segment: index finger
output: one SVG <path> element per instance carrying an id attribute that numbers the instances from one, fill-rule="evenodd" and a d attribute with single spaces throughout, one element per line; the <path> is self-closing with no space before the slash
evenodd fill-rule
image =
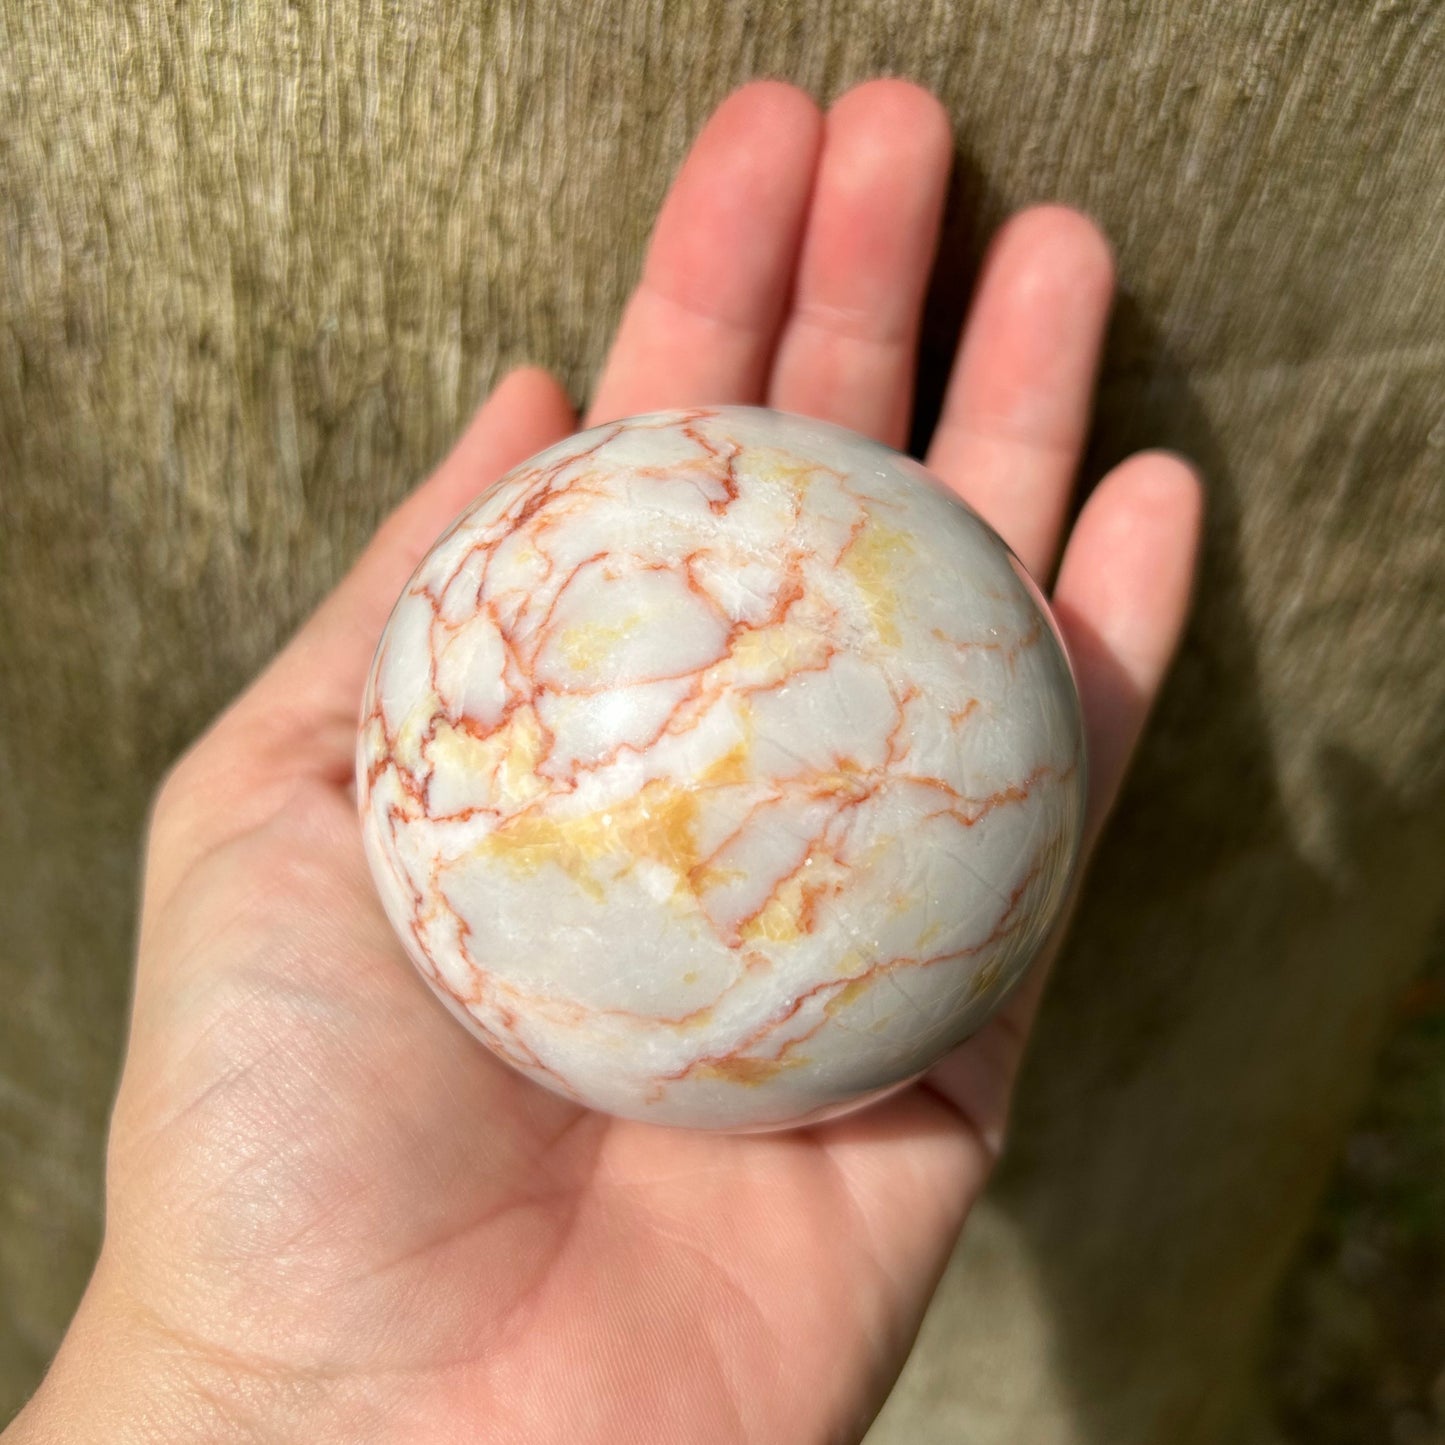
<path id="1" fill-rule="evenodd" d="M 745 86 L 727 98 L 702 130 L 670 190 L 658 218 L 640 282 L 627 305 L 588 414 L 588 424 L 667 407 L 762 400 L 775 339 L 788 296 L 821 143 L 821 118 L 816 103 L 799 88 L 766 80 Z"/>

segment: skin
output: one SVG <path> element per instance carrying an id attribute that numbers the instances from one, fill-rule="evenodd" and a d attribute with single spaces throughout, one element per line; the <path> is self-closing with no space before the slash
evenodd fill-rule
<path id="1" fill-rule="evenodd" d="M 401 584 L 443 526 L 500 472 L 578 426 L 565 394 L 546 372 L 524 368 L 504 378 L 433 476 L 388 520 L 352 571 L 277 659 L 177 764 L 159 792 L 150 829 L 131 1036 L 108 1149 L 106 1236 L 94 1276 L 46 1383 L 4 1436 L 5 1445 L 42 1441 L 554 1441 L 825 1442 L 859 1439 L 897 1376 L 956 1235 L 999 1155 L 1011 1092 L 1047 968 L 1038 966 L 1002 1012 L 919 1085 L 857 1116 L 792 1133 L 731 1137 L 661 1130 L 585 1112 L 513 1075 L 449 1019 L 408 965 L 379 908 L 363 860 L 350 776 L 359 695 L 373 646 Z M 826 114 L 794 87 L 756 82 L 729 96 L 700 135 L 665 204 L 586 421 L 689 403 L 760 402 L 818 415 L 901 445 L 910 411 L 920 306 L 935 247 L 952 146 L 946 112 L 924 90 L 886 79 L 850 90 Z M 928 463 L 1004 535 L 1051 594 L 1079 673 L 1091 758 L 1091 838 L 1096 838 L 1180 634 L 1192 580 L 1202 501 L 1193 470 L 1166 452 L 1131 457 L 1097 486 L 1067 540 L 1061 536 L 1114 282 L 1109 245 L 1084 215 L 1047 205 L 1011 218 L 988 253 Z"/>

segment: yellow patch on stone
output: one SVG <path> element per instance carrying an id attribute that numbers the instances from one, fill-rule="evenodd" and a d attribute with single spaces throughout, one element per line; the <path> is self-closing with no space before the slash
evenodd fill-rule
<path id="1" fill-rule="evenodd" d="M 704 863 L 693 870 L 690 879 L 692 890 L 698 895 L 745 880 L 747 874 L 745 869 Z"/>
<path id="2" fill-rule="evenodd" d="M 825 1006 L 825 1011 L 831 1016 L 850 1006 L 863 996 L 872 987 L 873 979 L 869 977 L 861 977 L 853 980 L 831 998 Z"/>
<path id="3" fill-rule="evenodd" d="M 414 774 L 420 772 L 425 764 L 422 754 L 425 739 L 432 720 L 435 699 L 429 696 L 426 701 L 415 706 L 405 715 L 397 729 L 392 752 L 394 759 L 401 768 Z"/>
<path id="4" fill-rule="evenodd" d="M 558 867 L 591 896 L 600 899 L 604 896 L 603 882 L 594 875 L 594 865 L 609 856 L 619 862 L 624 873 L 636 860 L 652 861 L 684 875 L 696 862 L 695 823 L 698 803 L 691 792 L 665 780 L 652 780 L 633 798 L 572 818 L 557 818 L 538 813 L 524 813 L 506 822 L 479 846 L 483 854 L 501 859 L 520 872 L 531 874 L 547 863 Z"/>
<path id="5" fill-rule="evenodd" d="M 578 623 L 563 630 L 558 640 L 558 648 L 567 664 L 574 672 L 585 673 L 597 668 L 609 659 L 617 645 L 634 633 L 644 620 L 641 613 L 633 613 L 613 623 L 588 622 Z"/>
<path id="6" fill-rule="evenodd" d="M 542 731 L 535 713 L 530 707 L 516 711 L 501 728 L 483 739 L 443 721 L 437 723 L 426 751 L 433 765 L 449 772 L 464 772 L 491 780 L 491 791 L 499 803 L 515 805 L 529 802 L 541 793 L 547 785 L 535 774 L 542 752 Z"/>
<path id="7" fill-rule="evenodd" d="M 800 873 L 784 879 L 762 908 L 739 929 L 741 940 L 748 941 L 792 942 L 805 935 L 804 916 L 808 906 L 808 888 L 818 888 L 822 878 Z"/>
<path id="8" fill-rule="evenodd" d="M 758 447 L 749 449 L 747 456 L 747 471 L 759 481 L 775 483 L 786 488 L 800 501 L 804 498 L 819 470 L 819 466 L 781 449 Z"/>
<path id="9" fill-rule="evenodd" d="M 722 666 L 727 666 L 730 675 L 752 686 L 766 686 L 782 682 L 795 672 L 819 668 L 827 661 L 829 640 L 819 629 L 784 620 L 773 626 L 744 631 L 738 636 Z"/>
<path id="10" fill-rule="evenodd" d="M 931 946 L 945 931 L 945 924 L 940 920 L 936 920 L 923 928 L 918 937 L 916 947 L 920 953 L 927 951 Z"/>
<path id="11" fill-rule="evenodd" d="M 897 624 L 898 604 L 895 588 L 899 580 L 899 564 L 914 553 L 912 543 L 904 533 L 869 519 L 843 555 L 843 565 L 862 591 L 871 621 L 881 641 L 890 646 L 897 646 L 901 640 Z"/>
<path id="12" fill-rule="evenodd" d="M 802 936 L 797 911 L 799 901 L 786 901 L 780 896 L 774 896 L 755 916 L 747 921 L 739 931 L 740 937 L 745 941 L 752 942 L 760 940 L 775 942 L 791 942 Z"/>
<path id="13" fill-rule="evenodd" d="M 721 755 L 698 776 L 697 787 L 705 789 L 750 781 L 748 741 L 742 738 L 729 751 Z"/>
<path id="14" fill-rule="evenodd" d="M 515 712 L 503 731 L 503 753 L 499 772 L 503 797 L 508 801 L 525 801 L 533 798 L 546 787 L 535 771 L 544 751 L 541 724 L 533 708 L 528 707 Z"/>
<path id="15" fill-rule="evenodd" d="M 735 670 L 746 674 L 750 682 L 759 683 L 771 682 L 791 669 L 790 654 L 792 650 L 789 630 L 784 625 L 743 631 L 734 642 L 727 659 Z"/>
<path id="16" fill-rule="evenodd" d="M 753 1087 L 766 1083 L 786 1071 L 809 1063 L 805 1057 L 786 1056 L 778 1059 L 762 1059 L 745 1057 L 718 1059 L 701 1064 L 692 1071 L 694 1077 L 721 1080 Z"/>
<path id="17" fill-rule="evenodd" d="M 522 874 L 532 874 L 548 863 L 564 872 L 584 893 L 600 901 L 610 878 L 625 876 L 639 862 L 650 862 L 676 874 L 678 892 L 695 895 L 693 876 L 701 863 L 697 834 L 700 791 L 747 777 L 747 745 L 740 743 L 702 772 L 695 782 L 682 783 L 670 778 L 651 779 L 634 795 L 576 817 L 556 817 L 533 808 L 506 821 L 477 846 L 479 856 L 496 858 Z M 599 878 L 596 865 L 610 859 L 612 866 Z"/>
<path id="18" fill-rule="evenodd" d="M 855 798 L 862 796 L 869 788 L 869 774 L 855 759 L 844 757 L 837 760 L 836 768 L 811 774 L 808 778 L 810 788 L 816 796 L 840 796 Z M 879 850 L 877 856 L 881 857 L 888 851 L 886 846 L 875 845 Z"/>

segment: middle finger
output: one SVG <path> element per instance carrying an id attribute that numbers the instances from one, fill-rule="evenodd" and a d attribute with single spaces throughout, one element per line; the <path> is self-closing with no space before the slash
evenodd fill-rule
<path id="1" fill-rule="evenodd" d="M 947 111 L 929 92 L 902 80 L 867 81 L 839 99 L 826 117 L 823 150 L 790 312 L 780 337 L 769 392 L 769 404 L 845 425 L 897 447 L 904 443 L 911 407 L 919 315 L 936 244 L 953 147 Z"/>

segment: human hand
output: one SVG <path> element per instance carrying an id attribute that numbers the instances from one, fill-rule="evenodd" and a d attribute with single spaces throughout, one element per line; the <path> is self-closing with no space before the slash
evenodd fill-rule
<path id="1" fill-rule="evenodd" d="M 1000 1014 L 921 1083 L 858 1115 L 784 1134 L 725 1136 L 667 1131 L 586 1112 L 513 1074 L 448 1018 L 407 962 L 379 907 L 363 857 L 350 780 L 359 698 L 373 646 L 404 579 L 447 522 L 501 471 L 575 429 L 567 398 L 547 374 L 527 369 L 504 379 L 432 478 L 387 522 L 348 577 L 279 657 L 176 766 L 156 802 L 147 858 L 132 1035 L 111 1133 L 106 1236 L 94 1278 L 48 1380 L 7 1440 L 184 1440 L 827 1441 L 859 1438 L 897 1375 L 950 1248 L 1000 1149 L 1008 1100 L 1045 971 L 1038 966 Z M 901 446 L 910 414 L 917 329 L 952 149 L 944 111 L 915 87 L 880 80 L 846 94 L 824 118 L 799 90 L 760 82 L 726 100 L 697 142 L 660 216 L 641 284 L 628 305 L 587 420 L 697 403 L 760 402 L 833 420 Z M 1083 216 L 1053 206 L 1023 213 L 1004 227 L 988 258 L 927 463 L 993 524 L 1041 580 L 1054 570 L 1112 287 L 1107 245 Z M 1091 761 L 1090 839 L 1096 836 L 1181 629 L 1192 575 L 1201 500 L 1192 472 L 1167 454 L 1135 456 L 1099 484 L 1065 545 L 1052 598 L 1079 676 Z"/>

